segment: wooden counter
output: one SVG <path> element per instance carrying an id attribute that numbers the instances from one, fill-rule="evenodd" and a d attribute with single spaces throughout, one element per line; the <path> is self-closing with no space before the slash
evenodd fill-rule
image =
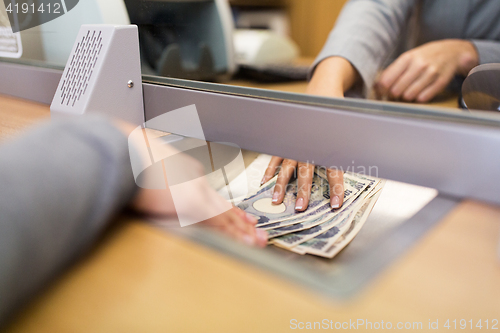
<path id="1" fill-rule="evenodd" d="M 474 325 L 480 320 L 500 319 L 500 263 L 497 253 L 500 230 L 500 208 L 468 201 L 461 204 L 405 255 L 387 269 L 364 291 L 356 298 L 347 303 L 337 303 L 280 277 L 246 264 L 187 240 L 179 238 L 157 229 L 146 222 L 123 217 L 96 245 L 92 252 L 69 269 L 28 305 L 7 329 L 7 332 L 268 332 L 290 332 L 292 318 L 301 323 L 328 320 L 339 322 L 362 320 L 374 323 L 422 322 L 423 331 L 428 330 L 428 322 L 439 320 L 440 330 L 447 319 L 472 319 Z M 4 141 L 24 131 L 31 125 L 49 117 L 49 107 L 4 96 L 0 96 L 0 140 Z"/>

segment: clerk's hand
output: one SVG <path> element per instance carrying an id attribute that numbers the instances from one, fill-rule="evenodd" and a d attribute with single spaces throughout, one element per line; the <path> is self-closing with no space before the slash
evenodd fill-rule
<path id="1" fill-rule="evenodd" d="M 282 204 L 286 191 L 286 186 L 297 169 L 297 177 L 298 183 L 297 192 L 297 199 L 295 205 L 296 211 L 302 211 L 306 210 L 308 206 L 312 188 L 312 181 L 314 174 L 314 165 L 281 158 L 276 156 L 272 158 L 270 163 L 261 182 L 263 184 L 271 179 L 275 174 L 277 169 L 281 164 L 281 168 L 275 186 L 272 200 L 273 204 Z M 327 172 L 328 181 L 330 186 L 330 204 L 332 208 L 338 208 L 343 204 L 344 194 L 344 189 L 343 172 L 338 170 L 328 169 Z"/>
<path id="2" fill-rule="evenodd" d="M 308 85 L 306 92 L 308 94 L 321 96 L 343 98 L 344 96 L 344 91 L 348 90 L 359 78 L 359 74 L 351 64 L 346 59 L 339 57 L 329 57 L 318 64 L 311 80 Z M 282 203 L 286 190 L 286 186 L 297 168 L 298 188 L 297 199 L 295 205 L 296 211 L 303 211 L 307 209 L 311 193 L 312 185 L 312 181 L 314 174 L 314 165 L 295 161 L 274 156 L 269 165 L 262 180 L 262 184 L 270 180 L 276 172 L 277 168 L 281 165 L 281 169 L 278 178 L 274 191 L 273 198 L 273 203 L 278 204 Z M 338 208 L 342 206 L 344 198 L 344 191 L 343 172 L 337 170 L 327 169 L 327 175 L 330 187 L 330 203 L 332 208 Z"/>
<path id="3" fill-rule="evenodd" d="M 387 97 L 391 99 L 401 99 L 407 101 L 415 101 L 423 103 L 428 102 L 447 87 L 456 74 L 466 76 L 471 69 L 478 65 L 478 55 L 476 50 L 472 43 L 466 40 L 450 39 L 437 41 L 430 42 L 406 52 L 400 56 L 386 69 L 382 73 L 375 85 L 375 89 L 379 97 Z"/>

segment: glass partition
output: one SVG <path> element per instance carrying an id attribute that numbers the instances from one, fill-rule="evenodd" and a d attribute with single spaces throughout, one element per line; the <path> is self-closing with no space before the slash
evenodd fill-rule
<path id="1" fill-rule="evenodd" d="M 164 0 L 3 0 L 0 9 L 0 61 L 18 62 L 63 69 L 81 24 L 136 24 L 139 28 L 141 50 L 142 72 L 151 83 L 154 77 L 179 78 L 235 86 L 284 91 L 294 94 L 289 100 L 300 102 L 312 101 L 305 95 L 309 68 L 320 51 L 345 1 L 333 1 L 326 5 L 324 1 L 279 0 Z M 457 81 L 451 92 L 447 90 L 428 103 L 434 107 L 426 111 L 446 118 L 447 112 L 437 111 L 435 107 L 448 107 L 450 119 L 462 118 L 472 120 L 477 116 L 464 113 L 459 107 L 461 81 Z M 385 101 L 379 107 L 379 112 L 395 107 L 405 109 L 401 104 Z M 321 103 L 338 105 L 338 100 L 321 99 Z M 496 118 L 497 114 L 493 113 L 487 116 L 481 115 L 477 117 Z M 247 90 L 246 94 L 259 94 L 254 90 Z"/>

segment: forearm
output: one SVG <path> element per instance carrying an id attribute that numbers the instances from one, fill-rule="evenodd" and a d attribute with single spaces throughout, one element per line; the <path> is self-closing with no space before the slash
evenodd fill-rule
<path id="1" fill-rule="evenodd" d="M 500 41 L 480 40 L 471 40 L 471 42 L 474 46 L 477 51 L 478 55 L 478 64 L 493 63 L 500 63 Z"/>
<path id="2" fill-rule="evenodd" d="M 331 57 L 341 57 L 348 60 L 358 72 L 361 79 L 360 89 L 365 95 L 371 86 L 381 66 L 395 48 L 401 36 L 401 31 L 406 24 L 414 6 L 415 0 L 349 0 L 343 9 L 338 19 L 335 27 L 330 34 L 321 52 L 315 61 L 314 66 Z"/>
<path id="3" fill-rule="evenodd" d="M 101 118 L 84 119 L 80 117 L 71 121 L 48 124 L 33 130 L 30 134 L 4 145 L 0 149 L 0 254 L 0 321 L 5 320 L 5 316 L 39 288 L 90 245 L 104 228 L 112 215 L 129 201 L 135 193 L 135 185 L 131 170 L 126 136 L 108 121 Z"/>
<path id="4" fill-rule="evenodd" d="M 464 76 L 467 76 L 470 70 L 475 67 L 479 65 L 480 61 L 478 52 L 473 42 L 465 40 L 455 40 L 451 39 L 453 40 L 448 40 L 452 46 L 454 42 L 457 44 L 457 64 L 458 62 L 457 70 L 457 74 Z"/>
<path id="5" fill-rule="evenodd" d="M 307 93 L 311 94 L 334 97 L 343 97 L 345 91 L 349 90 L 359 79 L 359 74 L 349 61 L 341 57 L 330 57 L 319 63 L 315 69 L 313 76 L 307 88 Z"/>

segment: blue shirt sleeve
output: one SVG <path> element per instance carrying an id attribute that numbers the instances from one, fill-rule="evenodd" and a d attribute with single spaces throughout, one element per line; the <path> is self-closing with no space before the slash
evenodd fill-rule
<path id="1" fill-rule="evenodd" d="M 317 64 L 326 58 L 335 56 L 342 57 L 349 61 L 358 72 L 362 79 L 361 93 L 365 95 L 372 85 L 379 70 L 387 59 L 396 49 L 403 30 L 406 26 L 415 4 L 415 0 L 350 0 L 343 8 L 334 28 L 330 34 L 325 45 L 313 65 L 313 72 Z"/>
<path id="2" fill-rule="evenodd" d="M 137 190 L 132 173 L 128 150 L 127 137 L 108 120 L 100 117 L 79 117 L 72 120 L 51 122 L 32 130 L 24 136 L 0 146 L 0 323 L 31 295 L 37 291 L 52 277 L 90 246 L 102 231 L 112 216 L 129 202 Z"/>

